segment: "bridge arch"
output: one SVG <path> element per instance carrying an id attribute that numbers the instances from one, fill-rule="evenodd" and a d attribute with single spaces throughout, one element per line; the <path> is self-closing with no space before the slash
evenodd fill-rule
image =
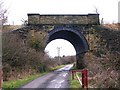
<path id="1" fill-rule="evenodd" d="M 87 40 L 86 39 L 80 31 L 80 30 L 70 28 L 66 27 L 57 27 L 59 28 L 55 28 L 48 33 L 48 35 L 47 44 L 53 40 L 58 39 L 64 39 L 70 42 L 74 47 L 76 51 L 77 66 L 80 70 L 81 69 L 85 67 L 84 66 L 83 64 L 84 64 L 82 59 L 84 55 L 84 53 L 88 51 L 89 50 L 89 46 Z"/>

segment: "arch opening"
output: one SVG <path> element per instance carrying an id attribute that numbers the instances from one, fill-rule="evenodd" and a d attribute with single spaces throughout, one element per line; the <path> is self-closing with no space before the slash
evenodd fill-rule
<path id="1" fill-rule="evenodd" d="M 76 51 L 76 55 L 79 54 L 87 52 L 89 50 L 89 46 L 86 39 L 85 38 L 80 31 L 71 29 L 72 28 L 57 28 L 49 32 L 47 43 L 51 42 L 52 40 L 59 39 L 64 39 L 70 42 L 74 47 Z"/>
<path id="2" fill-rule="evenodd" d="M 89 50 L 89 46 L 87 41 L 83 35 L 80 31 L 81 30 L 78 30 L 70 28 L 62 27 L 58 27 L 60 28 L 56 28 L 50 31 L 48 35 L 48 38 L 47 43 L 51 42 L 52 40 L 59 39 L 64 39 L 70 42 L 74 47 L 76 51 L 76 65 L 78 69 L 83 69 L 85 67 L 83 58 L 85 53 Z"/>
<path id="3" fill-rule="evenodd" d="M 67 56 L 75 56 L 76 55 L 76 51 L 74 47 L 69 41 L 62 39 L 56 39 L 54 40 L 53 40 L 47 44 L 46 49 L 45 47 L 45 52 L 51 57 L 58 57 L 58 50 L 60 49 L 59 53 L 60 57 Z"/>

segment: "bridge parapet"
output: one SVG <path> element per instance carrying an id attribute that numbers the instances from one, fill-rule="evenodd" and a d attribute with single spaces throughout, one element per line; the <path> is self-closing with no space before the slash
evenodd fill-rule
<path id="1" fill-rule="evenodd" d="M 28 14 L 28 25 L 33 25 L 48 24 L 72 24 L 87 25 L 98 25 L 99 23 L 99 14 L 94 14 L 80 15 L 47 15 L 33 14 Z"/>

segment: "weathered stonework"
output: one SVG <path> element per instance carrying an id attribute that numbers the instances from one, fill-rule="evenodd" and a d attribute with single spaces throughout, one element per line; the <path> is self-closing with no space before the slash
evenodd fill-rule
<path id="1" fill-rule="evenodd" d="M 28 24 L 39 24 L 39 14 L 33 14 L 35 15 L 29 14 L 28 15 Z"/>
<path id="2" fill-rule="evenodd" d="M 81 15 L 47 15 L 33 14 L 28 14 L 28 25 L 32 25 L 47 24 L 74 24 L 87 25 L 91 24 L 94 25 L 98 25 L 99 23 L 99 14 L 95 14 Z"/>

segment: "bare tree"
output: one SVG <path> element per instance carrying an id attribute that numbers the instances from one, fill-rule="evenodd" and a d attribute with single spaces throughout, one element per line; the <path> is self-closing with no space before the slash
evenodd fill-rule
<path id="1" fill-rule="evenodd" d="M 0 25 L 4 25 L 7 21 L 7 14 L 6 16 L 7 12 L 7 9 L 4 9 L 3 6 L 3 2 L 0 1 Z"/>
<path id="2" fill-rule="evenodd" d="M 22 20 L 22 26 L 26 26 L 28 24 L 28 20 L 27 20 L 23 18 L 22 18 L 21 22 Z"/>
<path id="3" fill-rule="evenodd" d="M 93 7 L 95 8 L 95 13 L 98 14 L 99 14 L 99 11 L 97 7 Z"/>

